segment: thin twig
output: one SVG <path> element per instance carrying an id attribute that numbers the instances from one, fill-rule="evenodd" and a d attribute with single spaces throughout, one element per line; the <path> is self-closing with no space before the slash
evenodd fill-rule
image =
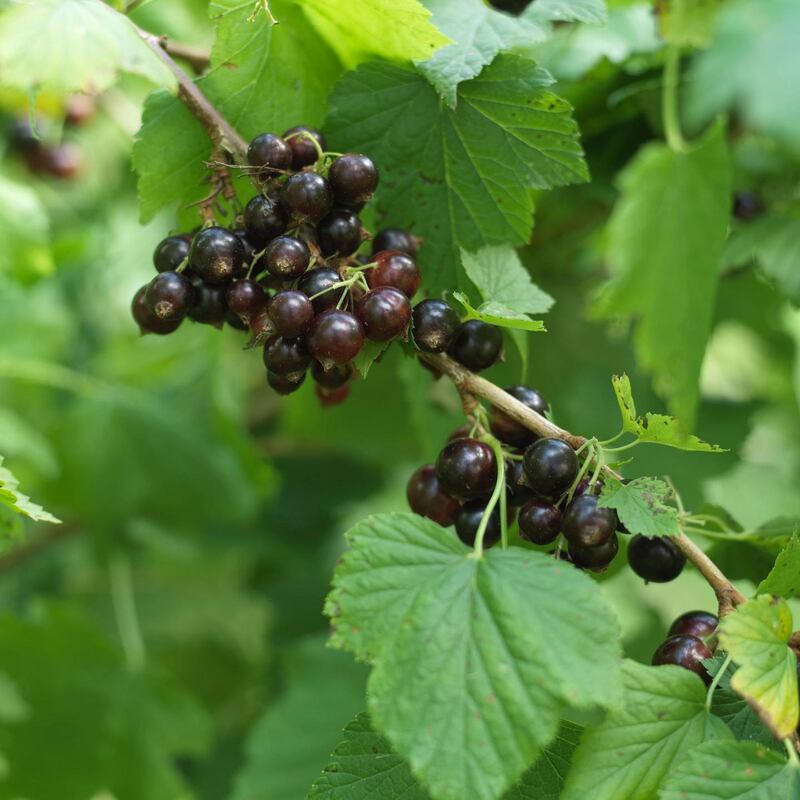
<path id="1" fill-rule="evenodd" d="M 208 66 L 210 62 L 210 54 L 207 50 L 183 43 L 171 40 L 166 37 L 160 37 L 159 41 L 162 48 L 171 56 L 175 58 L 179 58 L 189 63 L 194 71 L 198 74 L 202 73 Z"/>

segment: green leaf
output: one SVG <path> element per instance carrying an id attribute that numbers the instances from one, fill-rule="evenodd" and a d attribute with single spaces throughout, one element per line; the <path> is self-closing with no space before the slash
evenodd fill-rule
<path id="1" fill-rule="evenodd" d="M 758 586 L 758 593 L 788 598 L 800 596 L 800 535 L 795 531 L 790 540 L 780 553 L 770 573 Z"/>
<path id="2" fill-rule="evenodd" d="M 369 340 L 365 340 L 364 345 L 359 353 L 353 362 L 353 365 L 362 378 L 366 378 L 371 367 L 375 361 L 379 359 L 390 345 L 392 341 L 376 342 Z"/>
<path id="3" fill-rule="evenodd" d="M 717 14 L 727 0 L 656 0 L 656 11 L 659 17 L 661 32 L 664 38 L 672 44 L 700 48 L 706 47 L 710 41 Z"/>
<path id="4" fill-rule="evenodd" d="M 4 457 L 0 456 L 0 505 L 4 506 L 10 510 L 36 521 L 55 523 L 60 523 L 61 521 L 38 505 L 34 503 L 25 495 L 18 490 L 18 482 L 10 470 L 2 466 Z"/>
<path id="5" fill-rule="evenodd" d="M 498 303 L 493 302 L 483 303 L 477 309 L 472 306 L 463 292 L 454 292 L 453 296 L 464 308 L 467 313 L 467 319 L 477 319 L 501 327 L 532 332 L 541 332 L 545 330 L 544 322 L 538 320 L 532 320 L 526 315 L 512 310 Z"/>
<path id="6" fill-rule="evenodd" d="M 711 739 L 731 738 L 731 733 L 722 721 L 708 713 L 705 707 L 706 687 L 694 673 L 675 666 L 648 667 L 629 660 L 623 663 L 623 677 L 625 684 L 625 705 L 618 711 L 612 711 L 602 724 L 588 727 L 576 752 L 561 800 L 652 800 L 670 768 L 681 761 L 694 746 Z"/>
<path id="7" fill-rule="evenodd" d="M 607 19 L 606 6 L 604 0 L 536 0 L 536 2 L 531 2 L 521 15 L 523 19 L 528 19 L 541 22 L 562 22 L 605 23 Z"/>
<path id="8" fill-rule="evenodd" d="M 628 375 L 612 375 L 612 382 L 622 418 L 623 430 L 635 435 L 639 441 L 664 445 L 684 450 L 706 452 L 725 452 L 719 446 L 707 443 L 695 436 L 687 433 L 679 420 L 669 416 L 647 412 L 644 416 L 638 416 Z"/>
<path id="9" fill-rule="evenodd" d="M 345 729 L 343 741 L 336 747 L 322 776 L 314 783 L 307 800 L 335 800 L 347 792 L 347 800 L 395 800 L 401 797 L 405 800 L 429 800 L 430 796 L 415 780 L 406 762 L 394 752 L 389 742 L 372 728 L 368 714 L 359 714 Z M 578 743 L 581 727 L 563 721 L 556 737 L 544 750 L 542 755 L 523 776 L 519 784 L 511 789 L 503 796 L 503 800 L 557 800 L 562 787 L 572 754 Z"/>
<path id="10" fill-rule="evenodd" d="M 473 78 L 502 51 L 544 40 L 547 34 L 546 30 L 536 22 L 522 17 L 515 18 L 495 10 L 480 0 L 425 0 L 425 4 L 432 13 L 432 21 L 453 43 L 437 52 L 432 58 L 418 65 L 419 70 L 425 75 L 452 109 L 456 106 L 458 84 Z"/>
<path id="11" fill-rule="evenodd" d="M 131 72 L 145 77 L 157 84 L 170 86 L 175 84 L 175 79 L 163 63 L 139 36 L 129 20 L 99 0 L 38 0 L 34 2 L 9 4 L 0 16 L 0 73 L 3 85 L 25 92 L 50 92 L 63 95 L 79 91 L 102 91 L 115 81 L 118 71 Z"/>
<path id="12" fill-rule="evenodd" d="M 780 755 L 750 742 L 720 742 L 707 742 L 692 750 L 686 759 L 671 772 L 659 797 L 663 800 L 795 800 L 800 794 L 800 770 Z"/>
<path id="13" fill-rule="evenodd" d="M 407 513 L 372 516 L 347 533 L 350 547 L 336 571 L 326 610 L 334 627 L 333 643 L 375 663 L 368 686 L 370 712 L 378 728 L 386 735 L 436 800 L 452 797 L 495 798 L 515 782 L 555 734 L 564 707 L 610 706 L 617 702 L 619 691 L 618 631 L 614 615 L 592 580 L 542 554 L 516 548 L 488 550 L 479 559 L 449 531 L 428 520 Z M 536 616 L 519 614 L 520 608 L 537 608 Z"/>
<path id="14" fill-rule="evenodd" d="M 677 509 L 666 502 L 672 494 L 670 487 L 661 479 L 645 477 L 635 479 L 626 484 L 611 478 L 605 482 L 598 505 L 615 509 L 620 519 L 631 533 L 652 537 L 678 535 L 681 531 Z"/>
<path id="15" fill-rule="evenodd" d="M 53 273 L 54 262 L 49 245 L 50 234 L 49 217 L 36 192 L 24 184 L 0 176 L 0 237 L 4 243 L 0 253 L 0 271 L 8 274 L 22 281 L 29 282 Z M 24 218 L 25 224 L 19 224 Z"/>
<path id="16" fill-rule="evenodd" d="M 420 253 L 427 288 L 432 294 L 457 286 L 461 248 L 473 252 L 488 244 L 523 244 L 531 237 L 533 204 L 530 188 L 548 188 L 587 180 L 588 175 L 568 103 L 547 90 L 553 81 L 547 73 L 522 56 L 502 54 L 476 78 L 459 85 L 457 109 L 448 109 L 423 77 L 411 69 L 383 63 L 368 64 L 345 76 L 332 92 L 326 129 L 334 149 L 367 152 L 380 166 L 384 177 L 376 195 L 380 213 L 393 224 L 409 228 L 426 240 Z"/>
<path id="17" fill-rule="evenodd" d="M 620 178 L 621 195 L 610 219 L 608 256 L 611 279 L 598 298 L 597 311 L 604 317 L 633 317 L 637 319 L 634 339 L 638 362 L 652 374 L 657 391 L 666 397 L 671 412 L 690 428 L 695 420 L 700 369 L 710 328 L 721 254 L 726 235 L 730 208 L 730 169 L 723 127 L 717 126 L 702 142 L 689 152 L 677 152 L 662 144 L 647 144 L 625 169 Z"/>
<path id="18" fill-rule="evenodd" d="M 738 667 L 731 680 L 732 689 L 746 699 L 777 738 L 782 739 L 790 735 L 799 724 L 797 658 L 787 644 L 792 633 L 792 613 L 784 600 L 762 595 L 742 605 L 722 619 L 719 630 L 720 643 L 730 653 Z"/>

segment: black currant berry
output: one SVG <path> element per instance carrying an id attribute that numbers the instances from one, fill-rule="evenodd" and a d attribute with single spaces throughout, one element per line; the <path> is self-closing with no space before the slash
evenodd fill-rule
<path id="1" fill-rule="evenodd" d="M 353 373 L 352 367 L 347 364 L 341 365 L 335 364 L 331 365 L 326 368 L 318 361 L 313 361 L 311 368 L 312 379 L 321 387 L 330 391 L 339 389 L 346 385 L 352 377 Z"/>
<path id="2" fill-rule="evenodd" d="M 360 246 L 362 239 L 362 232 L 360 218 L 349 210 L 335 210 L 327 216 L 317 225 L 317 232 L 318 242 L 323 256 L 348 256 L 355 252 Z"/>
<path id="3" fill-rule="evenodd" d="M 346 292 L 346 288 L 337 289 L 331 288 L 341 281 L 341 277 L 336 270 L 326 267 L 319 267 L 309 270 L 303 274 L 297 284 L 298 289 L 311 299 L 314 310 L 317 314 L 336 307 L 343 293 Z"/>
<path id="4" fill-rule="evenodd" d="M 700 639 L 705 639 L 715 632 L 719 624 L 719 618 L 712 613 L 698 610 L 687 612 L 677 618 L 671 626 L 668 632 L 668 636 L 681 635 L 687 635 L 694 636 Z"/>
<path id="5" fill-rule="evenodd" d="M 555 505 L 544 499 L 537 498 L 530 501 L 521 507 L 518 518 L 518 522 L 521 538 L 538 545 L 545 545 L 555 541 L 561 530 L 561 512 Z"/>
<path id="6" fill-rule="evenodd" d="M 597 478 L 592 485 L 590 478 L 584 478 L 579 481 L 574 490 L 573 497 L 578 497 L 586 494 L 590 494 L 595 496 L 599 496 L 604 486 L 604 480 Z M 622 523 L 618 521 L 617 526 L 617 530 L 624 532 L 626 532 Z"/>
<path id="7" fill-rule="evenodd" d="M 652 665 L 663 665 L 667 664 L 679 666 L 694 672 L 708 684 L 711 682 L 711 678 L 703 664 L 703 660 L 711 658 L 713 654 L 709 647 L 700 639 L 691 635 L 674 635 L 669 637 L 658 647 L 653 656 Z"/>
<path id="8" fill-rule="evenodd" d="M 404 253 L 397 251 L 383 251 L 372 257 L 375 266 L 365 271 L 368 286 L 372 289 L 382 286 L 392 286 L 404 292 L 411 299 L 418 290 L 421 278 L 419 269 L 414 259 Z"/>
<path id="9" fill-rule="evenodd" d="M 43 153 L 44 159 L 42 164 L 44 171 L 57 178 L 67 180 L 74 178 L 81 170 L 83 166 L 83 153 L 75 143 L 65 142 L 54 147 L 45 149 Z"/>
<path id="10" fill-rule="evenodd" d="M 617 555 L 619 545 L 616 532 L 611 537 L 598 546 L 586 547 L 574 542 L 569 542 L 568 551 L 571 562 L 582 569 L 601 570 L 607 567 Z"/>
<path id="11" fill-rule="evenodd" d="M 765 209 L 764 203 L 762 199 L 757 193 L 750 191 L 740 191 L 733 194 L 733 215 L 738 219 L 744 221 L 749 221 L 755 219 L 763 214 Z"/>
<path id="12" fill-rule="evenodd" d="M 292 338 L 305 334 L 314 316 L 314 310 L 311 302 L 303 292 L 296 290 L 287 290 L 276 293 L 268 303 L 267 312 L 276 332 L 282 336 Z"/>
<path id="13" fill-rule="evenodd" d="M 444 527 L 452 525 L 455 521 L 460 509 L 460 505 L 458 501 L 444 492 L 439 484 L 434 465 L 426 465 L 415 471 L 410 478 L 407 485 L 407 499 L 409 506 L 414 513 L 432 520 Z"/>
<path id="14" fill-rule="evenodd" d="M 682 571 L 686 561 L 685 557 L 673 542 L 666 537 L 648 538 L 637 534 L 632 539 L 628 548 L 628 561 L 634 572 L 646 581 L 653 582 L 668 582 L 675 579 Z"/>
<path id="15" fill-rule="evenodd" d="M 503 345 L 503 336 L 499 328 L 478 320 L 469 320 L 461 325 L 449 349 L 449 354 L 462 365 L 475 372 L 479 372 L 488 368 L 495 364 L 500 357 Z"/>
<path id="16" fill-rule="evenodd" d="M 446 351 L 452 343 L 460 327 L 460 320 L 456 311 L 446 301 L 435 299 L 428 299 L 421 301 L 415 305 L 412 314 L 412 326 L 415 345 L 422 351 L 430 353 L 440 353 Z"/>
<path id="17" fill-rule="evenodd" d="M 281 202 L 288 213 L 295 221 L 316 223 L 327 215 L 331 210 L 333 203 L 333 195 L 330 185 L 326 179 L 314 172 L 303 172 L 291 176 L 284 185 L 281 191 Z"/>
<path id="18" fill-rule="evenodd" d="M 276 374 L 293 376 L 305 372 L 310 365 L 312 360 L 305 338 L 301 337 L 290 339 L 278 336 L 268 341 L 264 346 L 263 357 L 264 363 L 268 370 Z"/>
<path id="19" fill-rule="evenodd" d="M 464 499 L 472 499 L 489 496 L 494 489 L 497 478 L 497 464 L 493 450 L 488 444 L 471 438 L 461 438 L 447 443 L 439 454 L 436 463 L 437 476 L 444 490 L 452 496 Z"/>
<path id="20" fill-rule="evenodd" d="M 196 322 L 210 325 L 221 326 L 225 320 L 228 309 L 226 304 L 225 297 L 227 290 L 227 286 L 213 286 L 207 285 L 198 279 L 193 282 L 194 290 L 194 302 L 188 313 L 189 317 Z"/>
<path id="21" fill-rule="evenodd" d="M 618 521 L 616 512 L 612 509 L 599 507 L 597 497 L 587 494 L 575 497 L 565 510 L 562 525 L 562 529 L 566 539 L 578 547 L 585 548 L 596 547 L 604 543 L 615 533 Z"/>
<path id="22" fill-rule="evenodd" d="M 319 154 L 317 147 L 313 143 L 312 138 L 319 144 L 319 148 L 324 151 L 326 147 L 325 139 L 322 133 L 314 129 L 303 126 L 296 126 L 284 132 L 282 137 L 289 145 L 293 154 L 292 168 L 298 170 L 313 164 L 318 160 Z"/>
<path id="23" fill-rule="evenodd" d="M 379 177 L 377 168 L 370 158 L 362 154 L 348 153 L 336 158 L 331 164 L 328 177 L 333 190 L 336 202 L 345 205 L 365 203 L 369 201 L 378 185 Z"/>
<path id="24" fill-rule="evenodd" d="M 246 277 L 251 265 L 255 262 L 258 263 L 261 259 L 257 259 L 258 253 L 257 247 L 249 236 L 246 230 L 241 228 L 231 230 L 240 241 L 244 249 L 244 257 L 242 266 L 239 271 L 234 277 L 237 278 L 242 278 Z"/>
<path id="25" fill-rule="evenodd" d="M 364 332 L 362 324 L 355 315 L 347 311 L 338 309 L 329 309 L 314 318 L 309 330 L 308 340 L 309 348 L 313 356 L 325 366 L 333 364 L 345 364 L 353 360 L 359 353 L 364 343 Z"/>
<path id="26" fill-rule="evenodd" d="M 528 485 L 536 492 L 545 497 L 556 498 L 569 489 L 577 476 L 579 468 L 579 459 L 572 447 L 565 442 L 557 439 L 545 438 L 535 442 L 526 449 L 523 461 L 523 466 Z"/>
<path id="27" fill-rule="evenodd" d="M 248 202 L 244 212 L 244 223 L 247 234 L 256 247 L 263 249 L 271 240 L 285 231 L 287 224 L 287 218 L 286 213 L 280 204 L 274 198 L 261 195 L 257 195 Z"/>
<path id="28" fill-rule="evenodd" d="M 236 235 L 221 227 L 209 227 L 199 232 L 194 236 L 190 251 L 190 264 L 195 274 L 207 283 L 212 284 L 220 284 L 228 281 L 241 270 L 244 263 L 244 248 L 240 240 Z"/>
<path id="29" fill-rule="evenodd" d="M 460 540 L 467 546 L 474 546 L 477 533 L 487 505 L 485 500 L 474 500 L 466 503 L 462 506 L 457 515 L 455 521 L 456 532 Z M 501 537 L 501 520 L 499 510 L 497 506 L 491 511 L 483 539 L 483 547 L 489 547 L 497 543 Z"/>
<path id="30" fill-rule="evenodd" d="M 408 326 L 411 316 L 411 308 L 408 298 L 400 290 L 387 286 L 378 288 L 369 292 L 359 299 L 355 306 L 355 314 L 363 324 L 366 337 L 374 341 L 387 341 L 405 332 Z"/>
<path id="31" fill-rule="evenodd" d="M 516 447 L 524 447 L 536 440 L 537 435 L 496 407 L 492 406 L 490 413 L 490 424 L 491 432 L 504 443 Z M 537 390 L 523 385 L 506 387 L 505 391 L 534 411 L 543 415 L 548 408 L 548 404 Z"/>
<path id="32" fill-rule="evenodd" d="M 238 281 L 229 287 L 226 296 L 226 303 L 229 309 L 240 317 L 243 321 L 247 322 L 265 307 L 267 300 L 267 295 L 264 289 L 254 280 L 245 278 Z"/>
<path id="33" fill-rule="evenodd" d="M 172 320 L 166 320 L 157 318 L 149 306 L 145 297 L 148 286 L 143 286 L 136 293 L 132 301 L 131 310 L 134 319 L 138 325 L 142 335 L 149 333 L 153 333 L 159 335 L 166 335 L 176 330 L 181 323 L 182 319 Z"/>
<path id="34" fill-rule="evenodd" d="M 377 233 L 372 242 L 372 251 L 373 255 L 385 250 L 399 251 L 413 257 L 415 256 L 418 248 L 418 243 L 416 238 L 410 233 L 404 230 L 397 228 L 388 228 L 382 230 Z"/>
<path id="35" fill-rule="evenodd" d="M 236 330 L 241 331 L 248 331 L 249 327 L 248 323 L 243 321 L 238 315 L 227 309 L 225 317 L 225 323 Z"/>
<path id="36" fill-rule="evenodd" d="M 289 236 L 278 236 L 268 245 L 264 254 L 264 260 L 267 269 L 273 276 L 288 280 L 296 278 L 303 274 L 309 266 L 311 255 L 307 245 L 302 240 Z"/>
<path id="37" fill-rule="evenodd" d="M 159 273 L 163 272 L 174 271 L 188 258 L 191 242 L 191 237 L 178 235 L 166 237 L 157 246 L 153 255 L 153 262 L 156 269 Z"/>
<path id="38" fill-rule="evenodd" d="M 490 0 L 490 5 L 495 8 L 513 15 L 519 15 L 533 0 Z"/>
<path id="39" fill-rule="evenodd" d="M 536 494 L 523 482 L 524 474 L 522 460 L 505 460 L 507 502 L 512 507 L 519 507 L 534 499 Z"/>
<path id="40" fill-rule="evenodd" d="M 262 170 L 266 173 L 272 170 L 285 171 L 291 169 L 293 158 L 292 148 L 285 140 L 271 133 L 264 133 L 257 136 L 250 142 L 247 152 L 247 159 L 249 164 Z"/>
<path id="41" fill-rule="evenodd" d="M 267 382 L 279 395 L 288 395 L 298 390 L 304 382 L 306 377 L 305 373 L 297 373 L 289 375 L 279 375 L 267 369 Z"/>
<path id="42" fill-rule="evenodd" d="M 189 312 L 194 300 L 194 289 L 189 278 L 181 273 L 169 271 L 160 273 L 148 284 L 145 297 L 148 305 L 156 317 L 163 320 L 180 320 Z"/>

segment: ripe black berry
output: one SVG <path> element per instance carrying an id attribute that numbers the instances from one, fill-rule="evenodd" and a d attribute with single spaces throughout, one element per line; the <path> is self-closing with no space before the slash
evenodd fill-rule
<path id="1" fill-rule="evenodd" d="M 569 489 L 576 477 L 579 469 L 579 460 L 574 450 L 565 442 L 557 439 L 547 438 L 538 440 L 527 448 L 524 455 L 523 466 L 528 485 L 536 492 L 546 497 L 556 498 Z"/>
<path id="2" fill-rule="evenodd" d="M 472 499 L 489 496 L 494 489 L 497 477 L 497 464 L 493 450 L 488 444 L 471 438 L 461 438 L 447 443 L 439 454 L 436 463 L 437 476 L 444 490 L 452 496 L 464 499 Z"/>
<path id="3" fill-rule="evenodd" d="M 250 142 L 247 152 L 247 159 L 249 164 L 255 167 L 262 168 L 265 173 L 271 170 L 285 171 L 291 169 L 293 158 L 292 148 L 285 140 L 271 133 L 264 133 L 257 136 Z"/>
<path id="4" fill-rule="evenodd" d="M 604 480 L 597 478 L 592 485 L 590 478 L 584 478 L 579 481 L 574 490 L 573 497 L 578 497 L 585 494 L 591 494 L 595 496 L 599 496 L 604 486 Z M 628 532 L 625 529 L 623 524 L 618 519 L 617 530 L 624 532 Z"/>
<path id="5" fill-rule="evenodd" d="M 703 665 L 702 660 L 711 658 L 713 654 L 707 645 L 699 638 L 689 635 L 674 635 L 668 637 L 658 648 L 654 654 L 652 660 L 652 665 L 662 665 L 669 664 L 679 666 L 694 672 L 708 684 L 711 682 L 711 678 Z"/>
<path id="6" fill-rule="evenodd" d="M 263 288 L 254 280 L 245 278 L 238 281 L 229 288 L 226 295 L 226 301 L 228 308 L 246 322 L 263 309 L 267 301 L 267 295 Z"/>
<path id="7" fill-rule="evenodd" d="M 411 307 L 408 299 L 400 290 L 387 286 L 378 288 L 369 292 L 359 299 L 355 307 L 355 313 L 363 324 L 366 337 L 374 341 L 387 341 L 403 333 L 408 326 L 411 316 Z"/>
<path id="8" fill-rule="evenodd" d="M 372 289 L 382 286 L 392 286 L 402 291 L 411 299 L 420 286 L 420 274 L 419 269 L 414 259 L 404 253 L 396 251 L 382 251 L 374 256 L 373 261 L 376 265 L 365 272 L 368 285 Z"/>
<path id="9" fill-rule="evenodd" d="M 304 172 L 290 176 L 281 191 L 281 202 L 291 217 L 298 222 L 310 222 L 314 223 L 320 220 L 330 212 L 333 204 L 333 195 L 330 185 L 326 179 L 314 172 Z"/>
<path id="10" fill-rule="evenodd" d="M 156 269 L 159 273 L 170 271 L 175 271 L 187 258 L 189 253 L 191 241 L 190 237 L 186 236 L 169 236 L 162 240 L 157 246 L 153 255 L 153 262 Z"/>
<path id="11" fill-rule="evenodd" d="M 335 210 L 327 216 L 318 224 L 317 229 L 318 242 L 323 256 L 329 256 L 333 255 L 346 256 L 350 255 L 358 249 L 362 240 L 361 222 L 357 215 L 347 210 Z"/>
<path id="12" fill-rule="evenodd" d="M 385 250 L 399 251 L 413 257 L 415 256 L 418 248 L 418 244 L 416 238 L 410 233 L 404 230 L 397 228 L 388 228 L 382 230 L 377 233 L 372 242 L 372 251 L 373 255 Z"/>
<path id="13" fill-rule="evenodd" d="M 694 636 L 700 639 L 704 639 L 714 633 L 719 623 L 719 619 L 716 615 L 703 611 L 691 611 L 685 613 L 677 618 L 671 626 L 668 632 L 668 636 L 681 635 L 689 635 Z"/>
<path id="14" fill-rule="evenodd" d="M 446 351 L 452 343 L 460 327 L 460 320 L 458 314 L 449 304 L 442 300 L 431 299 L 421 301 L 415 305 L 412 313 L 414 342 L 418 348 L 424 352 L 439 353 Z"/>
<path id="15" fill-rule="evenodd" d="M 308 247 L 302 240 L 289 236 L 279 236 L 271 241 L 267 247 L 264 255 L 264 259 L 267 270 L 274 276 L 286 279 L 293 279 L 303 274 L 308 268 L 311 256 Z"/>
<path id="16" fill-rule="evenodd" d="M 322 133 L 314 129 L 303 126 L 297 126 L 285 131 L 282 138 L 289 144 L 293 154 L 292 168 L 297 170 L 315 163 L 319 156 L 318 149 L 311 140 L 311 136 L 316 140 L 323 152 L 326 147 L 325 139 Z"/>
<path id="17" fill-rule="evenodd" d="M 305 372 L 311 363 L 311 357 L 305 339 L 301 337 L 290 339 L 278 336 L 268 341 L 264 347 L 263 356 L 264 363 L 268 370 L 278 375 L 293 376 Z"/>
<path id="18" fill-rule="evenodd" d="M 444 492 L 439 484 L 434 465 L 426 465 L 415 471 L 410 478 L 407 485 L 407 501 L 412 511 L 421 516 L 431 519 L 444 527 L 452 525 L 455 521 L 460 509 L 458 501 Z"/>
<path id="19" fill-rule="evenodd" d="M 160 319 L 153 313 L 148 304 L 145 297 L 147 286 L 143 286 L 135 293 L 132 303 L 131 309 L 133 317 L 139 327 L 141 334 L 153 333 L 159 335 L 166 335 L 176 330 L 181 323 L 181 319 L 173 320 L 168 320 Z"/>
<path id="20" fill-rule="evenodd" d="M 455 522 L 456 532 L 460 540 L 469 547 L 474 546 L 477 533 L 487 505 L 485 500 L 474 500 L 464 504 L 458 512 Z M 501 521 L 499 509 L 497 505 L 491 512 L 483 539 L 483 547 L 490 547 L 501 539 Z"/>
<path id="21" fill-rule="evenodd" d="M 450 355 L 457 361 L 472 371 L 477 372 L 484 370 L 494 365 L 501 355 L 503 341 L 501 329 L 478 320 L 469 320 L 461 325 L 449 350 Z"/>
<path id="22" fill-rule="evenodd" d="M 239 228 L 231 231 L 239 239 L 244 249 L 244 258 L 242 266 L 234 277 L 240 278 L 246 277 L 250 267 L 256 259 L 258 252 L 255 244 L 244 229 Z"/>
<path id="23" fill-rule="evenodd" d="M 608 566 L 618 553 L 618 538 L 615 532 L 611 537 L 601 544 L 596 546 L 586 547 L 574 542 L 569 542 L 568 551 L 571 561 L 577 566 L 584 569 L 601 570 Z"/>
<path id="24" fill-rule="evenodd" d="M 353 373 L 352 367 L 348 364 L 340 365 L 336 364 L 330 365 L 326 368 L 318 361 L 313 361 L 311 368 L 312 378 L 318 385 L 327 390 L 335 390 L 341 388 L 346 385 L 351 378 Z"/>
<path id="25" fill-rule="evenodd" d="M 331 164 L 328 177 L 333 190 L 336 202 L 344 205 L 366 203 L 372 196 L 378 184 L 379 178 L 377 167 L 369 157 L 361 154 L 348 153 L 338 157 Z"/>
<path id="26" fill-rule="evenodd" d="M 197 279 L 193 282 L 194 290 L 194 301 L 192 306 L 189 310 L 188 315 L 191 319 L 199 323 L 221 326 L 225 319 L 227 311 L 225 297 L 227 290 L 227 286 L 210 286 Z"/>
<path id="27" fill-rule="evenodd" d="M 515 447 L 524 447 L 532 443 L 538 437 L 534 433 L 499 409 L 492 405 L 490 412 L 490 427 L 493 434 L 503 442 Z M 522 385 L 506 387 L 505 391 L 531 409 L 543 415 L 549 406 L 538 390 Z"/>
<path id="28" fill-rule="evenodd" d="M 359 353 L 364 343 L 364 331 L 361 323 L 356 316 L 347 311 L 338 309 L 329 309 L 314 319 L 309 330 L 308 340 L 309 348 L 313 356 L 325 366 L 336 364 L 345 364 L 353 360 Z"/>
<path id="29" fill-rule="evenodd" d="M 164 320 L 178 320 L 183 318 L 188 312 L 192 305 L 194 298 L 194 291 L 191 281 L 181 273 L 168 271 L 160 273 L 148 284 L 145 297 L 147 304 L 157 318 Z"/>
<path id="30" fill-rule="evenodd" d="M 520 510 L 518 520 L 521 538 L 538 545 L 545 545 L 555 541 L 561 531 L 561 512 L 556 506 L 544 499 L 537 498 L 526 503 Z"/>
<path id="31" fill-rule="evenodd" d="M 338 405 L 345 401 L 349 396 L 351 387 L 346 385 L 333 390 L 327 389 L 317 384 L 315 386 L 315 393 L 322 406 L 325 407 Z"/>
<path id="32" fill-rule="evenodd" d="M 227 309 L 225 317 L 225 323 L 236 330 L 243 331 L 248 331 L 249 327 L 248 323 L 244 322 L 238 315 Z"/>
<path id="33" fill-rule="evenodd" d="M 268 316 L 278 334 L 285 337 L 293 338 L 305 334 L 314 316 L 314 310 L 311 302 L 303 292 L 296 290 L 280 291 L 270 300 L 267 309 Z"/>
<path id="34" fill-rule="evenodd" d="M 594 495 L 586 494 L 574 498 L 565 511 L 562 526 L 563 532 L 568 541 L 582 548 L 593 548 L 605 543 L 615 532 L 617 525 L 617 514 L 613 509 L 598 507 L 598 500 Z"/>
<path id="35" fill-rule="evenodd" d="M 268 242 L 285 231 L 287 224 L 287 218 L 286 213 L 279 203 L 274 198 L 261 195 L 257 195 L 248 202 L 244 212 L 244 223 L 248 236 L 257 247 L 263 249 Z"/>
<path id="36" fill-rule="evenodd" d="M 637 534 L 632 539 L 628 548 L 628 561 L 634 572 L 645 580 L 652 582 L 668 582 L 676 578 L 681 572 L 685 564 L 685 557 L 673 542 L 666 537 L 648 538 Z"/>
<path id="37" fill-rule="evenodd" d="M 190 251 L 190 264 L 196 274 L 208 284 L 218 284 L 225 283 L 241 270 L 244 262 L 244 247 L 236 235 L 221 227 L 209 227 L 199 232 L 194 236 Z"/>
<path id="38" fill-rule="evenodd" d="M 325 267 L 319 267 L 310 270 L 303 274 L 297 284 L 297 288 L 311 299 L 314 310 L 317 314 L 336 307 L 346 288 L 336 289 L 331 288 L 341 281 L 341 277 L 336 270 Z"/>
<path id="39" fill-rule="evenodd" d="M 298 390 L 302 385 L 305 380 L 306 376 L 304 372 L 290 375 L 279 375 L 267 369 L 267 382 L 279 395 L 288 395 Z"/>
<path id="40" fill-rule="evenodd" d="M 519 507 L 534 499 L 535 495 L 533 491 L 523 483 L 524 474 L 522 460 L 505 460 L 507 502 L 512 507 Z"/>
<path id="41" fill-rule="evenodd" d="M 757 193 L 750 191 L 739 191 L 734 194 L 733 203 L 733 213 L 736 218 L 743 221 L 749 221 L 758 217 L 763 214 L 765 208 L 763 200 Z"/>

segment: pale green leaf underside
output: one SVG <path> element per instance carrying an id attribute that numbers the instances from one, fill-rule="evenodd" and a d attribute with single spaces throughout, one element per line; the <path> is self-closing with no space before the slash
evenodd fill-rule
<path id="1" fill-rule="evenodd" d="M 525 19 L 541 22 L 565 22 L 604 23 L 607 19 L 606 5 L 604 0 L 537 0 L 530 3 L 521 16 Z"/>
<path id="2" fill-rule="evenodd" d="M 724 4 L 725 0 L 656 0 L 659 17 L 661 32 L 665 40 L 676 45 L 701 48 L 709 45 L 717 14 Z"/>
<path id="3" fill-rule="evenodd" d="M 643 477 L 635 479 L 626 484 L 612 479 L 605 482 L 598 505 L 615 509 L 620 519 L 631 533 L 652 537 L 677 535 L 681 532 L 677 510 L 665 502 L 672 492 L 665 482 L 656 478 Z"/>
<path id="4" fill-rule="evenodd" d="M 461 292 L 454 292 L 453 296 L 464 308 L 467 313 L 467 319 L 478 319 L 484 322 L 501 327 L 532 332 L 540 332 L 545 330 L 544 322 L 538 320 L 531 320 L 527 315 L 516 312 L 498 303 L 491 302 L 481 304 L 477 309 L 471 305 L 465 294 Z"/>
<path id="5" fill-rule="evenodd" d="M 800 596 L 800 537 L 796 531 L 789 541 L 779 554 L 773 567 L 769 574 L 760 584 L 758 588 L 758 593 L 788 598 Z"/>
<path id="6" fill-rule="evenodd" d="M 41 521 L 53 523 L 60 523 L 61 521 L 38 505 L 30 500 L 30 498 L 19 491 L 18 482 L 10 470 L 3 466 L 3 459 L 0 455 L 0 505 L 4 506 L 10 510 L 36 521 Z"/>

